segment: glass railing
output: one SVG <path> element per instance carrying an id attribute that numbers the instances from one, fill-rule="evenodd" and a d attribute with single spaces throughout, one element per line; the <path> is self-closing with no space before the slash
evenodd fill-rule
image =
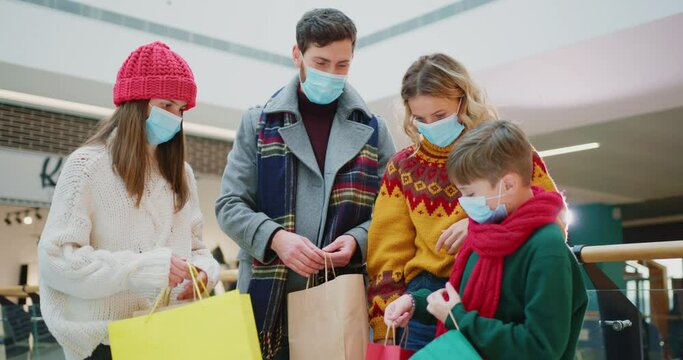
<path id="1" fill-rule="evenodd" d="M 577 359 L 601 359 L 614 360 L 647 359 L 683 359 L 683 281 L 679 279 L 671 279 L 667 274 L 666 267 L 652 259 L 674 259 L 683 257 L 683 241 L 671 241 L 651 243 L 581 247 L 575 247 L 574 251 L 591 283 L 586 285 L 594 289 L 588 291 L 589 302 L 577 348 Z M 637 271 L 626 271 L 616 276 L 624 289 L 617 287 L 613 279 L 606 275 L 596 263 L 619 262 L 628 262 L 626 268 L 642 268 L 647 277 Z"/>
<path id="2" fill-rule="evenodd" d="M 39 305 L 16 305 L 8 304 L 0 306 L 0 311 L 2 315 L 2 326 L 0 329 L 0 359 L 15 360 L 31 359 L 62 360 L 65 358 L 62 350 L 48 330 L 43 320 Z"/>
<path id="3" fill-rule="evenodd" d="M 576 359 L 585 360 L 620 359 L 683 359 L 683 310 L 678 299 L 683 299 L 683 289 L 643 290 L 635 294 L 627 294 L 627 290 L 588 290 L 588 305 L 577 347 Z M 634 311 L 624 315 L 624 307 L 619 302 L 618 297 L 629 299 Z M 637 307 L 630 298 L 634 295 L 646 300 Z M 663 304 L 657 304 L 653 299 L 666 297 L 674 300 Z"/>

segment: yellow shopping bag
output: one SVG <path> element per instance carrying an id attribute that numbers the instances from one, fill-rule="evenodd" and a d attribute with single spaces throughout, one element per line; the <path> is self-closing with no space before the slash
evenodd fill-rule
<path id="1" fill-rule="evenodd" d="M 262 359 L 249 295 L 233 291 L 217 296 L 203 298 L 195 279 L 196 269 L 191 269 L 195 291 L 200 300 L 190 304 L 156 313 L 154 312 L 164 294 L 163 292 L 149 315 L 109 323 L 109 337 L 113 359 L 118 360 L 141 359 L 183 359 Z"/>

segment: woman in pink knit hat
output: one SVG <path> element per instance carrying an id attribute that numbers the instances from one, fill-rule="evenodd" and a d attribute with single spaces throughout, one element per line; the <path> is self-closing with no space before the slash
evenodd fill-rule
<path id="1" fill-rule="evenodd" d="M 200 277 L 211 288 L 219 278 L 219 266 L 202 242 L 202 217 L 199 206 L 195 179 L 192 170 L 185 160 L 183 113 L 195 106 L 196 86 L 192 72 L 185 60 L 162 42 L 154 42 L 140 47 L 131 53 L 119 70 L 114 87 L 113 98 L 116 109 L 111 118 L 102 122 L 98 130 L 84 145 L 69 156 L 58 181 L 46 225 L 39 243 L 40 288 L 43 316 L 51 332 L 63 347 L 67 359 L 111 359 L 106 325 L 112 321 L 131 317 L 135 311 L 149 308 L 159 293 L 166 287 L 172 288 L 172 301 L 192 299 L 188 262 L 200 270 Z"/>

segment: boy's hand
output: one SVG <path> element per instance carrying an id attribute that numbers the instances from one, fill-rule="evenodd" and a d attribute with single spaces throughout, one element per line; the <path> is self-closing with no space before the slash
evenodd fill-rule
<path id="1" fill-rule="evenodd" d="M 446 250 L 449 255 L 454 255 L 462 245 L 467 235 L 469 221 L 469 217 L 458 221 L 443 231 L 438 240 L 435 247 L 436 252 L 439 252 L 442 248 Z"/>
<path id="2" fill-rule="evenodd" d="M 413 305 L 412 295 L 407 294 L 400 297 L 391 303 L 385 308 L 384 319 L 386 325 L 389 326 L 393 325 L 400 327 L 406 327 L 412 316 L 414 310 Z"/>
<path id="3" fill-rule="evenodd" d="M 429 295 L 427 299 L 428 302 L 427 311 L 443 323 L 445 323 L 448 316 L 454 306 L 461 302 L 460 296 L 448 281 L 445 288 L 436 291 Z M 447 301 L 444 296 L 449 296 Z"/>

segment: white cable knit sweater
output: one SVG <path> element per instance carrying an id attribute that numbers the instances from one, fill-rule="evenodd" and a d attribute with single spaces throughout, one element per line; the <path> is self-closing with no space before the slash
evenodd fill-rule
<path id="1" fill-rule="evenodd" d="M 134 198 L 129 196 L 122 180 L 113 170 L 109 151 L 102 145 L 82 147 L 70 155 L 59 177 L 48 218 L 38 246 L 40 274 L 40 289 L 42 313 L 48 328 L 64 349 L 67 359 L 82 359 L 89 356 L 100 343 L 108 344 L 107 324 L 111 321 L 131 317 L 134 311 L 150 308 L 162 288 L 167 287 L 171 253 L 184 257 L 208 274 L 210 287 L 216 284 L 219 276 L 219 266 L 202 243 L 202 216 L 199 208 L 196 182 L 190 165 L 185 165 L 190 191 L 189 202 L 178 212 L 174 214 L 173 193 L 168 182 L 157 172 L 148 179 L 140 207 L 136 208 Z M 174 301 L 184 284 L 175 288 L 172 297 Z"/>

